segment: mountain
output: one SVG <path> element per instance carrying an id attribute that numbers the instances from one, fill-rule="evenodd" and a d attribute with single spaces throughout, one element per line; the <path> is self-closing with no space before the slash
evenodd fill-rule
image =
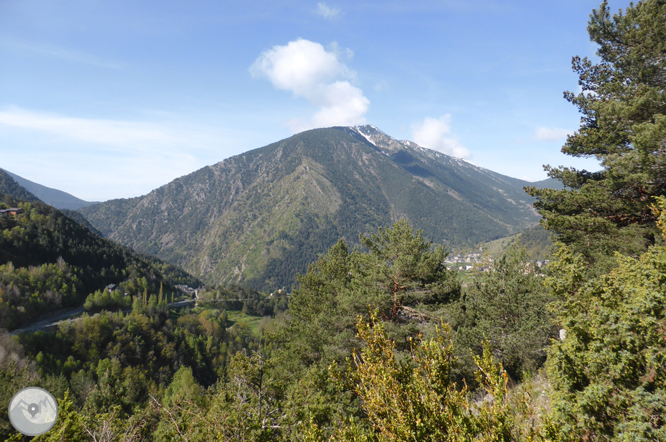
<path id="1" fill-rule="evenodd" d="M 546 260 L 549 256 L 550 250 L 556 240 L 550 231 L 544 229 L 541 225 L 538 224 L 517 234 L 488 242 L 479 243 L 473 248 L 464 248 L 452 251 L 451 255 L 461 255 L 465 257 L 471 254 L 488 255 L 496 259 L 505 254 L 513 243 L 520 242 L 520 245 L 525 248 L 530 260 Z"/>
<path id="2" fill-rule="evenodd" d="M 548 178 L 543 180 L 535 182 L 530 183 L 529 185 L 533 186 L 540 189 L 547 188 L 558 190 L 563 190 L 564 186 L 559 180 L 552 178 Z"/>
<path id="3" fill-rule="evenodd" d="M 398 141 L 372 126 L 317 129 L 303 132 L 281 141 L 230 158 L 177 179 L 141 197 L 113 200 L 79 209 L 95 228 L 111 239 L 179 265 L 209 283 L 239 283 L 264 290 L 290 286 L 297 272 L 304 273 L 308 265 L 342 236 L 348 243 L 356 244 L 360 233 L 367 234 L 405 217 L 434 243 L 473 244 L 511 235 L 536 224 L 540 216 L 532 208 L 532 199 L 522 189 L 528 182 L 508 177 L 406 141 Z"/>
<path id="4" fill-rule="evenodd" d="M 41 185 L 21 177 L 11 172 L 4 170 L 7 174 L 13 178 L 16 182 L 42 201 L 55 207 L 58 209 L 68 209 L 73 210 L 95 204 L 95 202 L 90 202 L 82 200 L 68 193 Z"/>
<path id="5" fill-rule="evenodd" d="M 43 202 L 16 181 L 13 177 L 16 176 L 0 168 L 0 193 L 18 200 L 26 201 L 31 203 L 38 202 Z M 65 215 L 82 225 L 96 235 L 104 237 L 104 235 L 92 226 L 80 213 L 73 210 L 63 208 L 59 210 Z"/>
<path id="6" fill-rule="evenodd" d="M 0 193 L 10 196 L 14 198 L 30 202 L 41 202 L 38 198 L 16 182 L 7 172 L 0 168 Z"/>
<path id="7" fill-rule="evenodd" d="M 518 239 L 525 248 L 531 260 L 542 260 L 546 259 L 554 242 L 556 239 L 553 233 L 545 229 L 540 224 L 524 231 L 519 235 Z"/>

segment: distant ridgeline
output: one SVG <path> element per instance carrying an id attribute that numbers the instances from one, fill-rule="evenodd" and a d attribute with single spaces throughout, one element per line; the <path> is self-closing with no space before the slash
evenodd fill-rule
<path id="1" fill-rule="evenodd" d="M 157 292 L 162 284 L 164 290 L 171 290 L 177 284 L 199 285 L 200 281 L 178 268 L 153 257 L 142 255 L 97 235 L 51 206 L 45 205 L 0 170 L 0 209 L 19 208 L 24 212 L 15 214 L 8 212 L 0 215 L 0 328 L 14 329 L 43 313 L 59 308 L 81 305 L 89 293 L 103 289 L 110 283 L 118 284 L 130 296 Z"/>
<path id="2" fill-rule="evenodd" d="M 8 175 L 20 186 L 30 193 L 38 198 L 42 201 L 61 210 L 65 209 L 72 210 L 90 205 L 95 203 L 82 200 L 70 194 L 57 189 L 50 188 L 23 178 L 11 172 L 0 169 L 1 172 Z"/>
<path id="3" fill-rule="evenodd" d="M 0 193 L 1 193 L 19 200 L 23 200 L 29 202 L 42 202 L 37 197 L 18 184 L 11 176 L 4 171 L 5 170 L 0 169 Z"/>
<path id="4" fill-rule="evenodd" d="M 541 225 L 536 225 L 518 234 L 508 237 L 489 242 L 480 243 L 475 247 L 475 251 L 482 254 L 487 254 L 493 257 L 498 258 L 505 254 L 510 246 L 515 243 L 524 248 L 528 257 L 532 260 L 545 260 L 550 254 L 552 245 L 556 239 L 556 235 L 553 232 L 545 230 Z M 454 253 L 460 253 L 464 254 L 470 250 L 454 250 Z"/>

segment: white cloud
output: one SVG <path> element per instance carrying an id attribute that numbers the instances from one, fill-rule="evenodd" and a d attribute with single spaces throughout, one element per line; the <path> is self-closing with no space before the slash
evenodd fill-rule
<path id="1" fill-rule="evenodd" d="M 573 132 L 565 129 L 554 129 L 543 127 L 537 127 L 535 131 L 534 139 L 537 141 L 556 141 L 565 139 L 569 135 L 573 134 Z"/>
<path id="2" fill-rule="evenodd" d="M 114 146 L 121 146 L 151 143 L 163 143 L 167 141 L 173 141 L 173 135 L 167 134 L 165 130 L 153 125 L 142 123 L 97 119 L 86 119 L 39 113 L 27 111 L 12 107 L 0 112 L 0 125 L 15 127 L 49 133 L 83 141 Z"/>
<path id="3" fill-rule="evenodd" d="M 456 136 L 451 136 L 451 115 L 447 114 L 437 119 L 428 117 L 422 122 L 411 125 L 411 129 L 413 141 L 421 146 L 441 152 L 448 155 L 460 158 L 469 159 L 471 155 L 470 151 L 461 144 Z"/>
<path id="4" fill-rule="evenodd" d="M 593 97 L 598 95 L 595 91 L 589 90 L 583 90 L 582 86 L 578 84 L 577 89 L 577 94 L 579 94 L 583 93 L 588 97 Z"/>
<path id="5" fill-rule="evenodd" d="M 206 165 L 219 161 L 228 155 L 220 147 L 229 144 L 229 133 L 215 127 L 176 121 L 172 119 L 159 122 L 126 121 L 102 119 L 87 119 L 33 111 L 12 107 L 0 108 L 0 156 L 2 167 L 38 183 L 63 190 L 87 200 L 102 200 L 117 197 L 130 197 L 145 193 L 174 179 Z"/>
<path id="6" fill-rule="evenodd" d="M 333 18 L 337 16 L 340 12 L 340 9 L 336 9 L 328 7 L 325 3 L 318 3 L 316 12 L 314 13 L 328 19 Z"/>
<path id="7" fill-rule="evenodd" d="M 353 79 L 356 75 L 340 60 L 341 52 L 335 43 L 331 45 L 331 50 L 327 51 L 321 44 L 303 39 L 298 39 L 283 46 L 275 46 L 260 55 L 250 68 L 251 74 L 256 78 L 265 77 L 278 89 L 290 91 L 296 96 L 305 98 L 318 109 L 311 121 L 291 120 L 288 123 L 292 130 L 296 132 L 316 127 L 365 124 L 364 116 L 368 109 L 370 103 L 361 90 L 344 79 Z M 354 56 L 352 52 L 348 50 L 343 53 L 348 57 Z"/>
<path id="8" fill-rule="evenodd" d="M 388 82 L 382 80 L 375 85 L 374 89 L 375 91 L 379 91 L 390 90 L 391 88 Z"/>

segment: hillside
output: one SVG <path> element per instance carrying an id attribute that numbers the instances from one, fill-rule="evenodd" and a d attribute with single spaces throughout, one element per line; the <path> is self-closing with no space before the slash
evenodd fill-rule
<path id="1" fill-rule="evenodd" d="M 95 203 L 82 200 L 70 194 L 60 190 L 51 188 L 31 181 L 5 170 L 0 169 L 0 172 L 3 172 L 7 174 L 19 185 L 24 188 L 42 201 L 59 209 L 66 209 L 73 210 L 93 204 Z"/>
<path id="2" fill-rule="evenodd" d="M 562 190 L 565 188 L 561 181 L 553 178 L 548 178 L 543 180 L 535 182 L 530 183 L 529 185 L 540 189 L 549 188 L 549 189 Z"/>
<path id="3" fill-rule="evenodd" d="M 491 241 L 478 244 L 473 248 L 454 250 L 454 253 L 464 254 L 473 253 L 478 253 L 496 258 L 501 257 L 513 243 L 518 242 L 526 249 L 527 256 L 532 260 L 544 260 L 548 258 L 550 250 L 554 242 L 552 238 L 552 232 L 547 231 L 540 225 L 536 225 L 517 234 Z"/>
<path id="4" fill-rule="evenodd" d="M 95 234 L 81 224 L 66 216 L 56 209 L 39 201 L 4 175 L 0 188 L 0 209 L 15 207 L 22 209 L 22 213 L 0 215 L 0 328 L 14 329 L 44 313 L 63 307 L 69 307 L 81 305 L 89 293 L 102 289 L 109 284 L 121 284 L 124 292 L 131 296 L 140 295 L 144 291 L 156 294 L 161 284 L 164 290 L 173 290 L 176 284 L 198 285 L 199 281 L 180 269 L 156 258 L 138 254 L 123 246 Z M 33 202 L 14 198 L 10 193 L 29 197 Z"/>
<path id="5" fill-rule="evenodd" d="M 420 147 L 411 142 L 395 140 L 372 126 L 317 129 L 304 132 L 273 144 L 238 155 L 175 180 L 142 197 L 109 201 L 79 209 L 95 228 L 112 239 L 141 252 L 154 255 L 180 266 L 210 283 L 239 283 L 265 290 L 291 286 L 297 272 L 304 273 L 308 265 L 341 237 L 351 244 L 358 244 L 358 236 L 405 217 L 435 243 L 473 244 L 507 236 L 536 224 L 539 218 L 522 188 L 527 182 L 501 175 L 459 159 Z"/>
<path id="6" fill-rule="evenodd" d="M 40 202 L 39 198 L 20 185 L 7 173 L 4 170 L 0 169 L 0 193 L 10 196 L 14 198 L 30 202 Z"/>

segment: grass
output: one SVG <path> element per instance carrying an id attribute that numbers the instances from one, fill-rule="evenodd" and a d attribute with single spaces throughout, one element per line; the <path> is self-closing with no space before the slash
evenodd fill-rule
<path id="1" fill-rule="evenodd" d="M 245 314 L 240 311 L 227 311 L 227 317 L 228 321 L 227 326 L 230 327 L 237 323 L 241 323 L 242 322 L 246 323 L 254 335 L 259 335 L 259 329 L 258 331 L 259 324 L 263 317 L 259 316 L 252 316 Z"/>
<path id="2" fill-rule="evenodd" d="M 259 325 L 263 318 L 262 316 L 254 316 L 245 314 L 240 311 L 233 311 L 227 310 L 227 322 L 226 327 L 229 328 L 238 323 L 245 323 L 254 335 L 259 336 Z M 186 310 L 186 308 L 170 309 L 170 318 L 175 322 Z M 198 314 L 205 310 L 215 310 L 222 311 L 218 309 L 213 309 L 210 307 L 198 307 L 191 308 L 191 313 Z"/>
<path id="3" fill-rule="evenodd" d="M 508 237 L 502 238 L 483 244 L 484 255 L 486 253 L 493 257 L 499 258 L 504 252 L 508 248 L 509 244 L 515 240 L 519 235 L 513 235 Z"/>

